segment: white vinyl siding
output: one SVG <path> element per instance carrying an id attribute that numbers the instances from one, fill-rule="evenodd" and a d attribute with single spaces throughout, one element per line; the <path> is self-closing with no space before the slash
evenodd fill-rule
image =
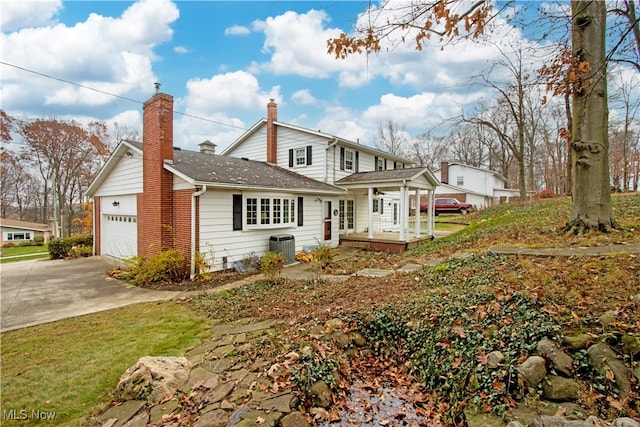
<path id="1" fill-rule="evenodd" d="M 212 265 L 213 270 L 224 269 L 223 260 L 226 256 L 227 268 L 232 268 L 232 262 L 253 256 L 261 256 L 269 250 L 269 240 L 272 235 L 281 234 L 290 234 L 294 235 L 296 252 L 300 252 L 304 246 L 314 246 L 323 241 L 322 226 L 323 221 L 322 212 L 322 203 L 316 202 L 317 196 L 304 196 L 304 226 L 297 226 L 297 221 L 289 226 L 282 228 L 282 223 L 279 227 L 261 227 L 239 230 L 233 230 L 233 195 L 241 192 L 218 190 L 209 190 L 200 197 L 200 243 L 199 250 Z M 334 240 L 323 242 L 334 247 L 338 245 L 338 218 L 334 217 L 332 223 Z M 257 212 L 260 212 L 260 195 L 249 193 L 247 197 L 257 199 Z M 262 196 L 271 198 L 285 198 L 282 194 L 273 193 Z M 337 199 L 323 199 L 330 200 L 337 206 Z M 298 195 L 293 194 L 293 199 L 297 201 Z M 295 216 L 299 214 L 296 205 Z M 242 203 L 246 203 L 246 196 Z"/>
<path id="2" fill-rule="evenodd" d="M 143 189 L 142 172 L 142 159 L 141 155 L 134 153 L 132 157 L 123 156 L 118 162 L 114 168 L 98 189 L 94 195 L 97 196 L 110 196 L 116 194 L 129 194 L 142 193 Z"/>

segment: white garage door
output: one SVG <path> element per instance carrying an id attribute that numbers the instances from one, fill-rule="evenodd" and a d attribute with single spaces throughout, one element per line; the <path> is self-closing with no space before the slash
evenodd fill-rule
<path id="1" fill-rule="evenodd" d="M 129 258 L 137 255 L 137 217 L 134 215 L 126 215 L 104 214 L 102 221 L 101 246 L 101 253 L 105 255 L 110 255 L 119 258 Z"/>

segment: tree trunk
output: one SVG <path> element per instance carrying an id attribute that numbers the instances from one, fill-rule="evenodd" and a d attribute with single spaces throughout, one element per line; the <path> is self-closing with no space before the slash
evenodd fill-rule
<path id="1" fill-rule="evenodd" d="M 578 89 L 574 95 L 572 141 L 571 148 L 572 175 L 572 209 L 565 230 L 577 234 L 582 234 L 590 230 L 609 231 L 617 226 L 612 215 L 608 157 L 608 117 L 605 38 L 606 14 L 606 3 L 592 0 L 572 0 L 572 30 L 573 52 L 580 60 L 584 72 L 579 76 Z"/>

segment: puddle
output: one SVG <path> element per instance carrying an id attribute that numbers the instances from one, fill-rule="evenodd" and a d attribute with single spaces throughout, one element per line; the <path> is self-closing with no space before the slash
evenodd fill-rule
<path id="1" fill-rule="evenodd" d="M 427 420 L 416 413 L 414 405 L 406 400 L 406 394 L 399 389 L 386 386 L 382 386 L 375 390 L 365 386 L 363 382 L 357 382 L 350 387 L 345 408 L 339 411 L 341 420 L 338 422 L 321 424 L 325 427 L 348 426 L 408 427 L 428 426 Z"/>

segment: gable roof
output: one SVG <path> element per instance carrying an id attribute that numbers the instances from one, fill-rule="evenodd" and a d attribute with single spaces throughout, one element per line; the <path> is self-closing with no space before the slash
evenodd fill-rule
<path id="1" fill-rule="evenodd" d="M 267 190 L 274 191 L 289 191 L 313 193 L 325 193 L 343 194 L 345 190 L 304 176 L 267 163 L 219 155 L 201 153 L 197 151 L 174 149 L 174 158 L 172 162 L 165 162 L 164 168 L 195 186 L 205 185 L 223 188 Z M 139 153 L 143 153 L 143 144 L 139 142 L 123 140 L 114 152 L 89 188 L 86 194 L 93 195 L 103 181 L 113 169 L 118 160 L 129 148 Z"/>
<path id="2" fill-rule="evenodd" d="M 21 229 L 39 231 L 50 231 L 51 229 L 50 225 L 44 224 L 36 223 L 10 219 L 2 218 L 0 221 L 0 226 Z"/>
<path id="3" fill-rule="evenodd" d="M 273 190 L 294 190 L 298 192 L 329 193 L 344 193 L 344 190 L 268 163 L 220 155 L 205 154 L 194 151 L 179 150 L 174 152 L 174 159 L 172 163 L 165 163 L 165 168 L 195 185 L 211 185 L 221 187 L 266 189 Z"/>
<path id="4" fill-rule="evenodd" d="M 452 166 L 458 166 L 464 168 L 472 169 L 488 173 L 495 176 L 505 182 L 507 182 L 507 179 L 501 174 L 495 171 L 489 169 L 472 166 L 460 163 L 454 162 L 448 164 L 449 168 Z M 438 168 L 434 170 L 434 174 L 435 173 L 439 172 L 442 168 Z"/>
<path id="5" fill-rule="evenodd" d="M 436 177 L 425 166 L 418 168 L 409 168 L 379 171 L 361 172 L 355 173 L 339 180 L 336 184 L 354 188 L 374 185 L 378 184 L 381 187 L 398 186 L 407 182 L 414 185 L 419 185 L 419 181 L 422 176 L 428 185 L 426 187 L 432 188 L 440 184 Z"/>
<path id="6" fill-rule="evenodd" d="M 326 140 L 328 145 L 335 143 L 357 150 L 370 153 L 374 155 L 382 156 L 391 160 L 407 164 L 414 163 L 409 159 L 386 152 L 355 142 L 351 141 L 329 134 L 320 131 L 316 131 L 298 126 L 278 121 L 274 121 L 274 125 L 281 127 L 316 136 Z M 240 145 L 253 134 L 259 131 L 259 129 L 267 124 L 267 119 L 263 118 L 255 124 L 228 147 L 222 151 L 221 155 L 227 155 Z"/>

